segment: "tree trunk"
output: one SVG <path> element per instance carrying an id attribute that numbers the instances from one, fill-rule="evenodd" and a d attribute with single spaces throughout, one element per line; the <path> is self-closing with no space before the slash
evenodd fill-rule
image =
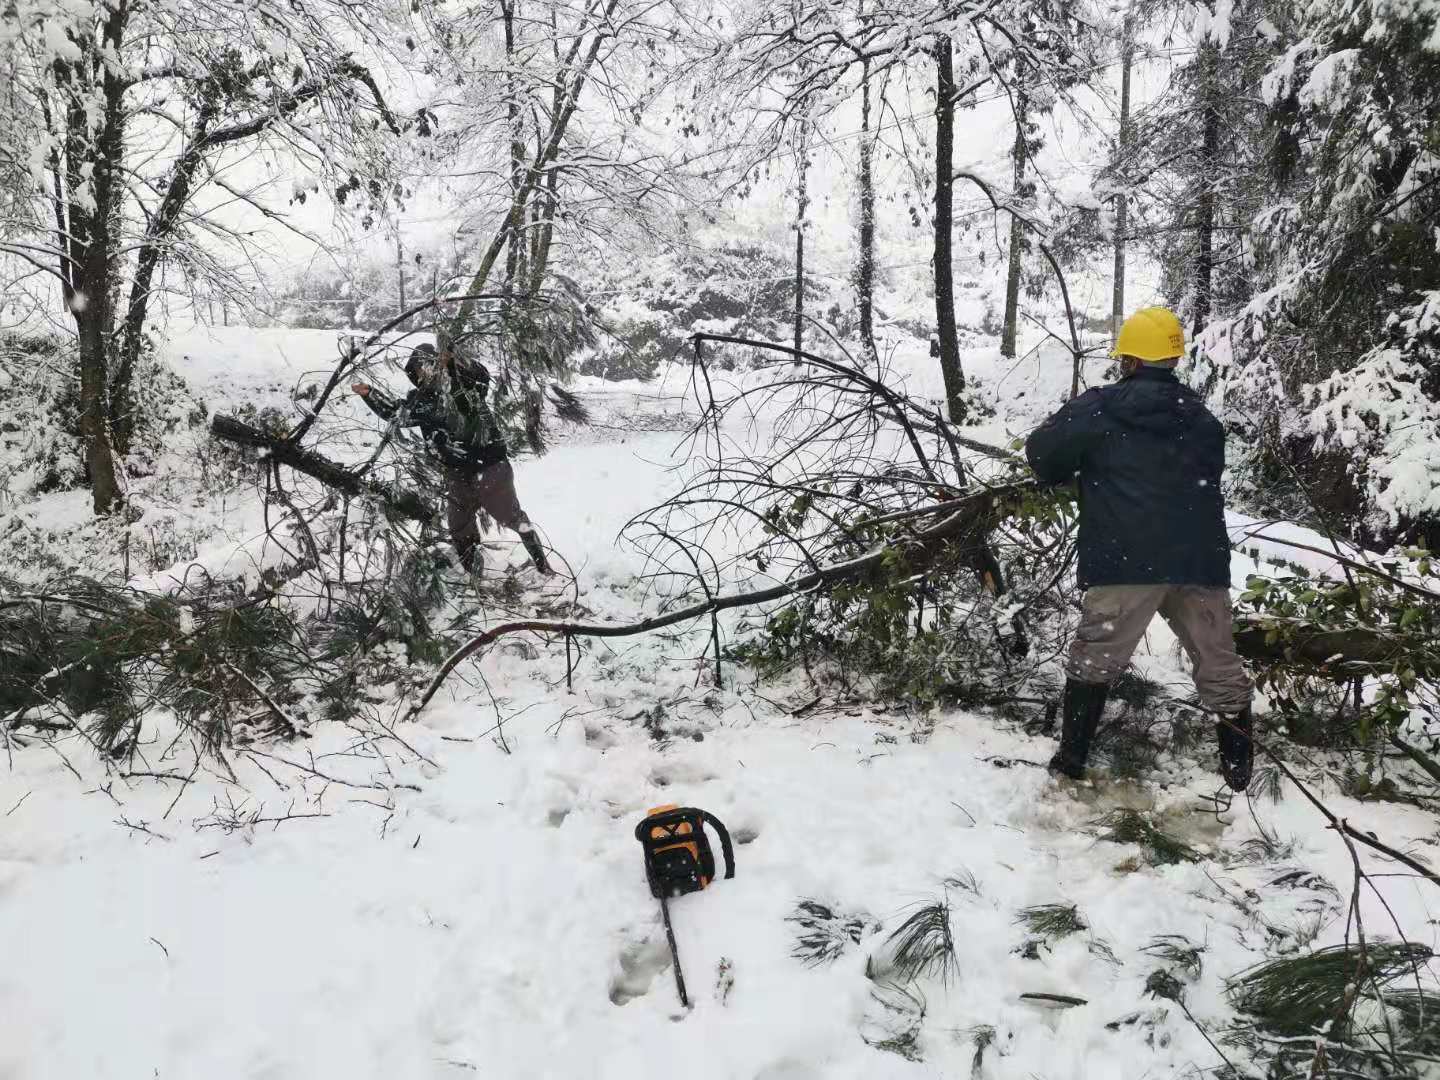
<path id="1" fill-rule="evenodd" d="M 536 231 L 534 252 L 531 262 L 530 290 L 537 293 L 542 286 L 548 266 L 554 230 L 554 223 L 558 208 L 558 193 L 559 173 L 558 169 L 549 169 L 545 177 L 543 207 Z M 549 13 L 553 59 L 557 70 L 561 70 L 561 54 L 557 15 L 553 5 Z M 558 115 L 563 107 L 565 94 L 558 79 L 553 90 L 552 115 Z M 543 137 L 537 122 L 536 130 L 537 152 Z"/>
<path id="2" fill-rule="evenodd" d="M 90 293 L 90 268 L 85 266 L 78 284 L 76 300 L 71 309 L 77 325 L 80 385 L 79 406 L 79 422 L 85 473 L 91 488 L 93 509 L 98 514 L 110 513 L 123 502 L 125 492 L 120 465 L 112 445 L 108 421 L 107 363 L 106 302 L 96 301 L 97 311 L 82 310 Z"/>
<path id="3" fill-rule="evenodd" d="M 1009 249 L 1005 308 L 1001 350 L 1001 354 L 1007 357 L 1015 357 L 1017 351 L 1019 295 L 1025 238 L 1025 227 L 1018 216 L 1010 214 Z M 1017 203 L 1023 200 L 1025 191 L 1027 104 L 1025 94 L 1020 90 L 1015 97 L 1015 114 L 1016 132 L 1012 154 L 1014 171 L 1013 198 Z"/>
<path id="4" fill-rule="evenodd" d="M 167 241 L 180 218 L 189 199 L 194 178 L 205 156 L 205 137 L 218 108 L 218 102 L 208 101 L 202 104 L 188 145 L 176 163 L 163 199 L 147 225 L 144 243 L 140 247 L 119 343 L 117 366 L 109 387 L 109 415 L 116 451 L 123 455 L 129 451 L 135 424 L 135 405 L 131 391 L 134 370 L 142 348 L 153 279 L 167 247 Z M 213 326 L 213 304 L 211 300 L 211 321 Z"/>
<path id="5" fill-rule="evenodd" d="M 1114 259 L 1112 301 L 1112 343 L 1117 338 L 1125 317 L 1126 255 L 1128 221 L 1128 198 L 1124 188 L 1128 183 L 1129 171 L 1131 78 L 1134 50 L 1135 16 L 1132 8 L 1125 16 L 1122 33 L 1122 61 L 1119 130 L 1115 173 L 1117 180 L 1115 212 Z"/>
<path id="6" fill-rule="evenodd" d="M 794 282 L 793 346 L 797 351 L 803 348 L 804 292 L 805 225 L 808 206 L 808 118 L 801 118 L 797 142 L 798 188 L 795 227 L 796 240 Z"/>
<path id="7" fill-rule="evenodd" d="M 71 200 L 67 214 L 71 231 L 71 313 L 76 322 L 79 352 L 79 423 L 84 466 L 96 514 L 107 514 L 124 503 L 124 475 L 111 441 L 109 401 L 109 351 L 113 320 L 115 253 L 114 223 L 118 215 L 120 174 L 123 151 L 124 82 L 110 64 L 96 63 L 91 46 L 83 47 L 82 57 L 72 63 L 57 61 L 54 69 L 60 89 L 69 96 L 66 117 L 67 192 Z M 118 55 L 129 13 L 126 0 L 117 0 L 102 28 L 101 47 L 106 54 Z M 97 89 L 92 81 L 94 71 L 101 71 L 99 89 L 103 103 L 101 115 L 92 119 L 90 93 Z M 82 174 L 82 163 L 94 163 L 89 176 Z"/>
<path id="8" fill-rule="evenodd" d="M 52 206 L 56 227 L 56 246 L 59 252 L 57 268 L 61 285 L 63 302 L 67 311 L 71 309 L 73 298 L 73 265 L 71 259 L 71 230 L 68 223 L 66 190 L 60 148 L 64 139 L 57 130 L 56 119 L 51 107 L 49 96 L 42 93 L 39 99 L 45 130 L 52 140 L 48 163 L 54 188 Z"/>
<path id="9" fill-rule="evenodd" d="M 403 242 L 397 227 L 396 242 L 397 276 L 398 305 L 397 314 L 407 311 L 406 296 Z M 404 329 L 403 323 L 398 329 Z"/>
<path id="10" fill-rule="evenodd" d="M 556 73 L 557 81 L 563 84 L 562 106 L 553 113 L 546 141 L 536 160 L 527 167 L 523 186 L 514 199 L 506 218 L 482 255 L 479 265 L 466 291 L 470 296 L 482 293 L 502 249 L 523 221 L 523 209 L 530 196 L 540 184 L 557 157 L 568 126 L 576 111 L 589 73 L 609 32 L 610 21 L 621 0 L 605 0 L 604 8 L 595 12 L 594 31 L 582 58 L 584 33 L 577 33 L 566 56 Z M 448 339 L 459 336 L 474 309 L 473 301 L 465 301 L 441 333 Z"/>
<path id="11" fill-rule="evenodd" d="M 964 400 L 965 380 L 960 360 L 954 301 L 952 234 L 953 223 L 954 135 L 955 86 L 953 71 L 952 43 L 950 37 L 939 37 L 935 49 L 937 77 L 935 211 L 934 216 L 934 278 L 936 303 L 938 351 L 946 397 L 947 415 L 952 423 L 962 423 L 965 416 Z"/>
<path id="12" fill-rule="evenodd" d="M 505 292 L 513 291 L 515 281 L 526 277 L 526 244 L 525 227 L 528 215 L 525 205 L 528 197 L 524 195 L 526 170 L 522 115 L 519 98 L 520 86 L 515 70 L 516 60 L 516 35 L 515 31 L 518 0 L 500 0 L 504 28 L 506 61 L 507 109 L 510 132 L 510 166 L 512 202 L 520 207 L 516 223 L 508 238 L 506 258 Z"/>
<path id="13" fill-rule="evenodd" d="M 1220 166 L 1221 114 L 1217 97 L 1219 93 L 1219 51 L 1215 43 L 1207 41 L 1202 47 L 1202 137 L 1199 198 L 1197 208 L 1197 250 L 1194 274 L 1194 294 L 1192 335 L 1198 335 L 1210 319 L 1213 308 L 1214 235 L 1217 224 L 1217 199 L 1216 180 Z"/>
<path id="14" fill-rule="evenodd" d="M 1387 674 L 1402 660 L 1422 678 L 1440 677 L 1440 660 L 1433 655 L 1417 653 L 1403 640 L 1388 636 L 1382 631 L 1358 625 L 1343 629 L 1307 629 L 1302 625 L 1296 628 L 1293 641 L 1271 641 L 1269 632 L 1261 622 L 1242 616 L 1234 628 L 1237 654 L 1251 661 L 1282 666 L 1289 670 L 1310 674 L 1328 674 L 1338 680 L 1350 676 Z"/>
<path id="15" fill-rule="evenodd" d="M 859 250 L 855 277 L 859 312 L 859 321 L 862 343 L 872 364 L 878 365 L 878 355 L 875 343 L 873 322 L 875 239 L 875 195 L 873 173 L 873 144 L 871 136 L 871 100 L 870 63 L 866 59 L 861 66 L 861 140 L 859 150 Z M 859 13 L 863 21 L 863 0 Z"/>
<path id="16" fill-rule="evenodd" d="M 543 212 L 538 221 L 534 256 L 531 261 L 531 292 L 538 291 L 543 284 L 551 251 L 555 217 L 558 205 L 558 172 L 552 169 L 546 179 L 545 193 L 543 201 Z"/>

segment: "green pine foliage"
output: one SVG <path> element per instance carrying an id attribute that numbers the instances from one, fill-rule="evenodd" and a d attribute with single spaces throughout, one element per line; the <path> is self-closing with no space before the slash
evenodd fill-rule
<path id="1" fill-rule="evenodd" d="M 801 666 L 814 678 L 838 680 L 848 690 L 925 706 L 939 704 L 976 707 L 1015 692 L 1034 672 L 1022 663 L 1013 627 L 997 617 L 1011 596 L 990 596 L 976 571 L 976 550 L 961 539 L 917 573 L 899 543 L 907 534 L 905 524 L 874 523 L 861 486 L 818 480 L 810 490 L 779 496 L 763 509 L 764 529 L 780 550 L 789 538 L 823 526 L 833 543 L 832 561 L 856 557 L 890 543 L 882 566 L 870 577 L 799 597 L 775 611 L 730 653 L 735 660 L 753 664 L 767 678 Z M 1008 526 L 1018 534 L 1046 535 L 1066 496 L 1046 493 L 1015 507 Z M 1012 588 L 1030 580 L 1022 552 L 1007 565 Z M 1036 619 L 1053 617 L 1052 596 L 1032 597 L 1029 612 Z M 750 557 L 762 573 L 771 566 L 764 546 Z"/>
<path id="2" fill-rule="evenodd" d="M 1163 934 L 1155 937 L 1141 951 L 1166 963 L 1173 969 L 1181 972 L 1190 980 L 1198 980 L 1202 974 L 1204 946 L 1196 945 L 1183 935 L 1177 934 Z"/>
<path id="3" fill-rule="evenodd" d="M 769 341 L 788 341 L 794 306 L 791 254 L 750 245 L 735 245 L 716 249 L 687 249 L 682 253 L 650 259 L 602 282 L 602 292 L 614 298 L 599 311 L 604 331 L 595 350 L 582 361 L 582 373 L 616 379 L 652 379 L 662 365 L 683 354 L 690 334 L 697 330 Z M 819 281 L 806 280 L 806 296 L 811 305 L 825 295 Z M 727 353 L 721 353 L 718 362 L 725 367 L 737 362 Z"/>
<path id="4" fill-rule="evenodd" d="M 85 483 L 79 424 L 79 383 L 75 377 L 76 353 L 73 341 L 54 335 L 27 335 L 0 331 L 0 389 L 6 408 L 0 423 L 0 498 L 6 493 L 35 495 L 78 488 Z M 151 339 L 147 335 L 133 375 L 133 394 L 147 406 L 138 412 L 126 458 L 127 472 L 132 476 L 149 476 L 157 470 L 159 458 L 172 448 L 177 434 L 203 426 L 207 408 L 180 377 L 158 359 Z"/>
<path id="5" fill-rule="evenodd" d="M 375 704 L 368 687 L 413 676 L 412 664 L 424 669 L 440 662 L 456 643 L 436 622 L 445 600 L 444 559 L 434 548 L 400 549 L 390 574 L 379 587 L 350 589 L 343 601 L 301 617 L 286 599 L 266 591 L 249 596 L 234 582 L 216 581 L 166 597 L 145 594 L 75 576 L 29 587 L 0 577 L 0 721 L 17 729 L 79 728 L 104 753 L 123 758 L 141 743 L 148 719 L 167 712 L 208 752 L 259 739 L 300 737 L 315 719 L 347 722 Z"/>
<path id="6" fill-rule="evenodd" d="M 1088 929 L 1088 925 L 1081 916 L 1076 905 L 1056 903 L 1034 906 L 1023 909 L 1017 914 L 1016 921 L 1025 927 L 1030 934 L 1047 942 L 1060 940 Z"/>
<path id="7" fill-rule="evenodd" d="M 867 965 L 867 975 L 874 981 L 907 984 L 925 976 L 936 976 L 945 984 L 959 972 L 955 943 L 950 927 L 950 908 L 947 902 L 936 902 L 920 906 L 888 936 L 881 949 L 872 955 Z"/>
<path id="8" fill-rule="evenodd" d="M 1331 946 L 1300 956 L 1269 960 L 1233 978 L 1229 986 L 1229 996 L 1236 1009 L 1251 1016 L 1261 1029 L 1280 1036 L 1304 1036 L 1327 1030 L 1331 1038 L 1342 1042 L 1361 1035 L 1352 1023 L 1359 1002 L 1381 999 L 1392 985 L 1411 977 L 1434 956 L 1430 948 L 1416 943 L 1371 941 L 1363 949 L 1357 944 Z M 1425 1002 L 1421 1000 L 1408 1002 L 1417 1008 Z"/>
<path id="9" fill-rule="evenodd" d="M 1339 578 L 1322 578 L 1302 569 L 1280 578 L 1250 577 L 1239 601 L 1265 635 L 1266 643 L 1288 648 L 1330 632 L 1339 640 L 1347 630 L 1362 626 L 1382 644 L 1363 674 L 1377 681 L 1360 709 L 1346 709 L 1347 673 L 1344 667 L 1280 665 L 1260 668 L 1258 682 L 1275 704 L 1293 735 L 1302 736 L 1316 726 L 1310 720 L 1312 702 L 1332 703 L 1319 727 L 1333 741 L 1336 715 L 1344 721 L 1340 735 L 1364 745 L 1376 731 L 1398 730 L 1413 717 L 1429 715 L 1435 700 L 1435 684 L 1440 675 L 1440 604 L 1401 585 L 1401 581 L 1435 591 L 1440 572 L 1428 550 L 1411 548 L 1375 561 L 1380 574 L 1358 573 Z"/>
<path id="10" fill-rule="evenodd" d="M 1099 824 L 1105 828 L 1100 838 L 1118 844 L 1133 844 L 1140 847 L 1149 863 L 1156 866 L 1198 862 L 1202 857 L 1193 847 L 1159 829 L 1142 812 L 1129 808 L 1117 808 L 1100 819 Z"/>
<path id="11" fill-rule="evenodd" d="M 880 923 L 864 912 L 846 912 L 809 898 L 798 901 L 795 909 L 786 921 L 795 925 L 796 940 L 791 955 L 811 966 L 819 966 L 833 962 L 868 935 L 880 930 Z"/>
<path id="12" fill-rule="evenodd" d="M 1440 417 L 1440 325 L 1435 316 L 1440 254 L 1432 234 L 1440 193 L 1433 181 L 1436 125 L 1440 122 L 1440 60 L 1432 46 L 1440 16 L 1432 5 L 1351 0 L 1252 11 L 1237 3 L 1231 19 L 1232 37 L 1259 34 L 1272 59 L 1251 93 L 1234 97 L 1263 108 L 1265 158 L 1247 173 L 1264 181 L 1261 204 L 1236 222 L 1247 258 L 1230 260 L 1253 277 L 1235 301 L 1219 308 L 1196 353 L 1198 379 L 1223 401 L 1240 438 L 1255 454 L 1243 470 L 1260 497 L 1276 478 L 1314 503 L 1322 515 L 1382 550 L 1398 543 L 1440 543 L 1440 519 L 1433 496 L 1434 432 Z"/>
<path id="13" fill-rule="evenodd" d="M 928 1012 L 926 998 L 916 987 L 903 983 L 879 981 L 871 989 L 871 1001 L 874 1006 L 861 1029 L 861 1038 L 877 1050 L 895 1054 L 909 1061 L 916 1062 L 924 1060 L 920 1042 L 925 1018 Z"/>

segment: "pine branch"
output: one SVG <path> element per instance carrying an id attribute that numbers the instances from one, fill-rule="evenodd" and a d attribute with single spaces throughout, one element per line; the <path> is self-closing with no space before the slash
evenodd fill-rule
<path id="1" fill-rule="evenodd" d="M 212 420 L 211 433 L 217 438 L 240 445 L 260 448 L 275 463 L 289 466 L 344 494 L 354 497 L 366 496 L 376 499 L 398 516 L 424 524 L 432 523 L 436 517 L 435 511 L 416 493 L 389 487 L 359 476 L 350 470 L 316 452 L 303 448 L 289 438 L 272 435 L 232 417 L 217 414 Z"/>
<path id="2" fill-rule="evenodd" d="M 524 620 L 502 624 L 485 630 L 450 655 L 417 701 L 403 716 L 406 721 L 415 719 L 459 664 L 499 638 L 517 633 L 530 632 L 563 636 L 567 640 L 576 637 L 625 637 L 645 633 L 734 608 L 751 606 L 860 579 L 881 569 L 893 549 L 902 549 L 912 570 L 934 561 L 945 549 L 984 528 L 1003 496 L 1028 489 L 1023 483 L 982 491 L 929 508 L 929 514 L 946 513 L 940 522 L 905 539 L 878 546 L 865 555 L 818 569 L 787 582 L 749 592 L 716 596 L 685 608 L 626 624 L 589 624 L 543 620 Z"/>

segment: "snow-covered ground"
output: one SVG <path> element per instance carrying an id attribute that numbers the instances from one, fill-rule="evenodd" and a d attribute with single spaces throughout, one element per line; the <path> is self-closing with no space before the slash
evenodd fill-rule
<path id="1" fill-rule="evenodd" d="M 1193 1019 L 1217 1033 L 1232 1019 L 1224 981 L 1269 954 L 1343 940 L 1351 874 L 1348 851 L 1298 796 L 1207 815 L 1199 799 L 1219 786 L 1210 763 L 1174 762 L 1153 787 L 1115 785 L 1097 797 L 1059 792 L 1040 767 L 1052 746 L 977 714 L 884 712 L 820 703 L 798 684 L 762 684 L 730 665 L 717 691 L 699 631 L 589 645 L 570 692 L 563 649 L 518 642 L 492 650 L 411 726 L 317 729 L 312 739 L 229 755 L 236 776 L 149 748 L 143 776 L 107 769 L 78 742 L 18 751 L 0 772 L 0 1078 L 242 1078 L 336 1080 L 463 1077 L 790 1080 L 950 1077 L 1130 1080 L 1210 1073 L 1223 1062 L 1183 1009 L 1145 994 L 1146 979 L 1163 962 L 1144 950 L 1160 935 L 1182 935 L 1203 950 L 1203 970 L 1184 998 Z M 578 572 L 580 600 L 601 619 L 625 620 L 646 610 L 642 560 L 614 538 L 628 519 L 673 491 L 674 431 L 621 432 L 616 425 L 572 436 L 518 471 L 525 506 Z M 737 836 L 737 878 L 673 903 L 676 937 L 695 1008 L 679 1009 L 658 909 L 647 890 L 633 828 L 650 806 L 673 802 L 712 810 Z M 172 343 L 179 371 L 218 409 L 246 397 L 282 402 L 305 371 L 326 369 L 325 336 L 230 331 L 221 344 Z M 865 975 L 867 957 L 919 904 L 948 901 L 958 970 L 919 981 L 924 1016 Z M 997 356 L 966 358 L 1004 411 L 980 438 L 1020 433 L 1058 402 L 1069 375 L 1057 357 L 1040 372 L 1007 374 Z M 1212 857 L 1201 863 L 1151 868 L 1133 847 L 1100 840 L 1096 817 L 1116 804 L 1135 805 Z M 805 897 L 883 924 L 827 966 L 795 958 L 794 906 Z M 1434 819 L 1409 809 L 1328 796 L 1336 811 L 1422 857 L 1435 851 Z M 222 510 L 196 493 L 195 512 L 212 528 L 199 553 L 216 568 L 250 550 L 257 532 L 254 500 Z M 1384 897 L 1409 938 L 1436 947 L 1440 896 L 1410 878 L 1389 878 Z M 605 414 L 673 415 L 683 385 L 582 388 Z M 1087 928 L 1024 957 L 1020 908 L 1073 903 Z M 1183 683 L 1168 632 L 1157 622 L 1139 664 L 1166 681 Z M 70 528 L 73 495 L 20 507 L 36 526 Z M 1360 898 L 1372 936 L 1394 932 L 1385 908 L 1370 894 Z M 1271 862 L 1250 853 L 1261 825 L 1292 853 Z M 1296 865 L 1319 873 L 1334 889 L 1273 884 Z M 915 1060 L 880 1046 L 916 1024 Z M 1020 997 L 1032 992 L 1085 1000 L 1059 1010 Z M 1237 584 L 1256 564 L 1237 553 Z"/>

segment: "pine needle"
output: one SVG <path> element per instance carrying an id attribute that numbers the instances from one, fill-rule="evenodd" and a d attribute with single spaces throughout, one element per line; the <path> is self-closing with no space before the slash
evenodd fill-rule
<path id="1" fill-rule="evenodd" d="M 975 1049 L 971 1064 L 971 1072 L 972 1080 L 979 1080 L 983 1073 L 983 1066 L 985 1053 L 995 1042 L 997 1034 L 996 1028 L 992 1025 L 978 1025 L 960 1033 L 974 1042 Z"/>
<path id="2" fill-rule="evenodd" d="M 896 1054 L 908 1060 L 917 1062 L 923 1059 L 919 1047 L 919 1040 L 927 1010 L 926 999 L 917 989 L 892 982 L 881 982 L 872 988 L 871 998 L 881 1009 L 879 1016 L 872 1014 L 861 1029 L 861 1039 L 877 1049 Z"/>
<path id="3" fill-rule="evenodd" d="M 1261 1028 L 1283 1036 L 1304 1036 L 1328 1029 L 1331 1037 L 1343 1040 L 1347 1033 L 1329 1026 L 1347 1023 L 1355 1001 L 1346 1009 L 1347 994 L 1358 980 L 1360 987 L 1353 999 L 1373 998 L 1375 991 L 1412 972 L 1417 964 L 1426 962 L 1434 955 L 1428 947 L 1410 942 L 1371 942 L 1362 953 L 1357 945 L 1339 945 L 1317 950 L 1304 956 L 1269 961 L 1240 974 L 1230 984 L 1228 991 L 1235 1008 L 1254 1017 Z"/>
<path id="4" fill-rule="evenodd" d="M 1194 848 L 1158 829 L 1141 812 L 1127 808 L 1119 808 L 1102 817 L 1098 823 L 1108 829 L 1100 838 L 1114 843 L 1138 845 L 1143 849 L 1151 865 L 1167 865 L 1185 862 L 1192 863 L 1201 861 L 1201 856 Z"/>
<path id="5" fill-rule="evenodd" d="M 1284 800 L 1285 778 L 1280 769 L 1272 763 L 1266 763 L 1256 767 L 1249 791 L 1252 800 L 1265 800 L 1277 804 Z"/>
<path id="6" fill-rule="evenodd" d="M 1202 972 L 1204 947 L 1195 945 L 1182 935 L 1176 934 L 1164 934 L 1157 936 L 1140 951 L 1162 960 L 1185 973 L 1192 980 L 1200 978 Z"/>
<path id="7" fill-rule="evenodd" d="M 1440 992 L 1418 988 L 1386 991 L 1384 1003 L 1397 1013 L 1401 1023 L 1414 1040 L 1409 1048 L 1419 1053 L 1440 1054 Z"/>
<path id="8" fill-rule="evenodd" d="M 922 906 L 888 937 L 881 951 L 872 957 L 867 973 L 873 979 L 892 979 L 901 983 L 909 983 L 922 976 L 937 975 L 945 985 L 959 971 L 950 926 L 950 911 L 948 903 L 937 902 Z"/>
<path id="9" fill-rule="evenodd" d="M 581 425 L 589 424 L 592 418 L 588 408 L 572 393 L 557 385 L 551 384 L 549 391 L 558 417 L 564 421 Z"/>
<path id="10" fill-rule="evenodd" d="M 1090 954 L 1116 967 L 1124 966 L 1122 962 L 1107 942 L 1099 938 L 1091 938 L 1087 944 L 1087 948 Z"/>
<path id="11" fill-rule="evenodd" d="M 943 883 L 947 889 L 957 889 L 978 897 L 981 893 L 980 885 L 976 876 L 969 870 L 964 867 L 945 879 Z"/>
<path id="12" fill-rule="evenodd" d="M 1049 904 L 1035 906 L 1024 909 L 1018 913 L 1016 921 L 1025 926 L 1033 934 L 1048 941 L 1058 940 L 1088 929 L 1088 924 L 1080 917 L 1077 905 Z"/>
<path id="13" fill-rule="evenodd" d="M 1338 898 L 1339 892 L 1327 879 L 1316 873 L 1300 868 L 1293 868 L 1282 871 L 1268 883 L 1270 889 L 1279 888 L 1299 889 L 1325 893 L 1332 897 Z"/>
<path id="14" fill-rule="evenodd" d="M 1184 986 L 1172 973 L 1164 969 L 1157 969 L 1148 976 L 1145 985 L 1146 992 L 1151 996 L 1180 1003 L 1184 993 Z"/>
<path id="15" fill-rule="evenodd" d="M 797 924 L 796 939 L 791 955 L 812 967 L 834 962 L 850 947 L 858 944 L 865 935 L 880 930 L 880 924 L 864 912 L 849 913 L 839 912 L 816 900 L 807 898 L 799 901 L 793 913 L 785 921 Z"/>

